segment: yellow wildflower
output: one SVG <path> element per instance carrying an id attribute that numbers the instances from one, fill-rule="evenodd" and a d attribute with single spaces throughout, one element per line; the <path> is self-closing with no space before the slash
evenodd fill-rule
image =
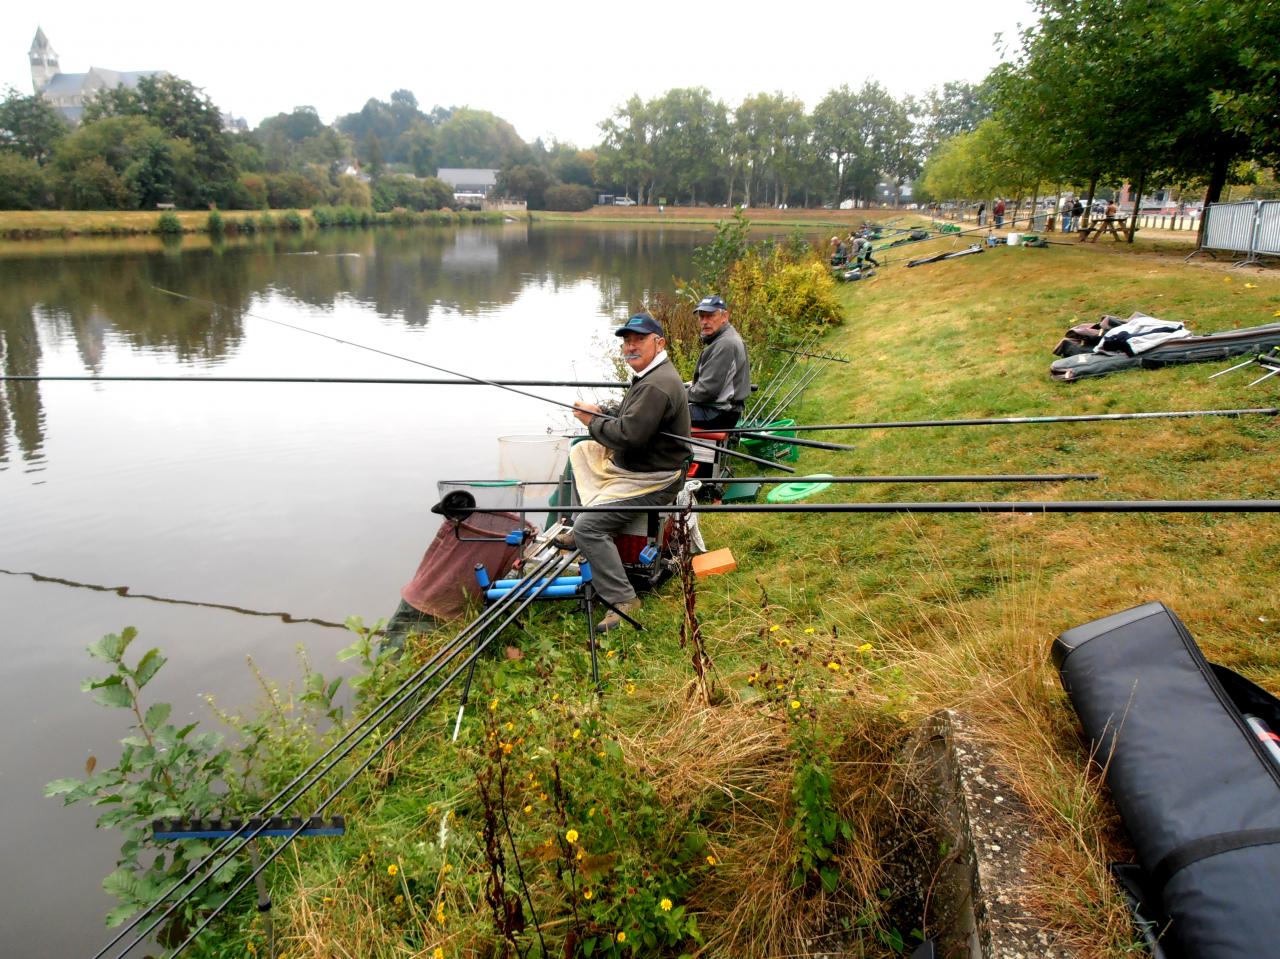
<path id="1" fill-rule="evenodd" d="M 804 634 L 811 634 L 815 633 L 815 629 L 812 627 L 808 627 L 804 629 Z"/>
<path id="2" fill-rule="evenodd" d="M 801 702 L 798 700 L 791 700 L 790 706 L 792 710 L 797 710 L 801 708 Z"/>
<path id="3" fill-rule="evenodd" d="M 592 806 L 588 813 L 588 818 L 593 818 L 596 812 L 596 807 Z"/>
<path id="4" fill-rule="evenodd" d="M 1247 282 L 1243 285 L 1247 289 L 1256 289 L 1256 284 Z"/>
<path id="5" fill-rule="evenodd" d="M 387 872 L 389 876 L 393 876 L 397 875 L 398 871 L 398 866 L 395 864 L 390 864 L 387 868 Z"/>
<path id="6" fill-rule="evenodd" d="M 718 861 L 713 855 L 709 855 L 705 858 L 709 866 L 716 866 Z"/>
<path id="7" fill-rule="evenodd" d="M 444 950 L 440 947 L 436 947 L 432 954 L 432 959 L 444 959 Z"/>
<path id="8" fill-rule="evenodd" d="M 616 941 L 620 943 L 626 943 L 626 935 L 625 931 L 619 931 L 616 936 Z"/>
<path id="9" fill-rule="evenodd" d="M 862 652 L 870 652 L 873 648 L 872 644 L 868 642 L 864 642 L 857 647 L 857 651 Z"/>
<path id="10" fill-rule="evenodd" d="M 497 710 L 499 703 L 499 698 L 493 698 L 489 705 L 489 710 L 492 712 Z"/>
<path id="11" fill-rule="evenodd" d="M 507 755 L 511 753 L 513 749 L 513 744 L 505 742 L 501 744 L 501 748 L 504 755 Z"/>
<path id="12" fill-rule="evenodd" d="M 672 901 L 668 898 L 663 898 L 660 902 L 660 908 L 664 911 L 669 912 L 673 907 Z"/>
<path id="13" fill-rule="evenodd" d="M 583 849 L 579 848 L 575 856 L 575 861 L 580 861 L 584 858 L 584 854 Z"/>
<path id="14" fill-rule="evenodd" d="M 757 673 L 753 673 L 749 675 L 748 680 L 748 685 L 754 685 L 758 677 Z"/>
<path id="15" fill-rule="evenodd" d="M 606 652 L 606 657 L 607 659 L 615 657 L 615 650 L 611 649 Z"/>
<path id="16" fill-rule="evenodd" d="M 570 843 L 576 843 L 579 837 L 579 834 L 576 829 L 569 829 L 565 835 L 565 839 Z"/>
<path id="17" fill-rule="evenodd" d="M 451 872 L 453 868 L 452 864 L 446 863 L 444 866 L 442 871 L 447 874 L 447 873 Z"/>
<path id="18" fill-rule="evenodd" d="M 770 632 L 776 632 L 780 629 L 780 625 L 771 625 L 769 629 Z"/>
<path id="19" fill-rule="evenodd" d="M 514 729 L 514 724 L 510 721 L 505 724 L 505 730 L 510 731 Z"/>
<path id="20" fill-rule="evenodd" d="M 575 728 L 572 734 L 572 738 L 576 739 L 580 738 L 581 734 L 581 728 Z"/>
<path id="21" fill-rule="evenodd" d="M 524 808 L 524 812 L 527 814 L 531 814 L 533 811 L 533 807 L 531 804 L 527 804 Z"/>
<path id="22" fill-rule="evenodd" d="M 548 799 L 548 795 L 544 792 L 539 793 L 539 798 L 541 801 L 545 801 Z"/>
<path id="23" fill-rule="evenodd" d="M 327 897 L 323 897 L 322 902 L 325 904 L 330 904 L 335 900 L 331 897 L 325 896 Z"/>
<path id="24" fill-rule="evenodd" d="M 636 690 L 636 684 L 629 682 L 626 685 L 625 690 L 627 695 L 633 695 Z"/>
<path id="25" fill-rule="evenodd" d="M 832 671 L 836 672 L 840 671 L 841 667 L 840 663 L 835 661 L 827 662 L 827 668 Z"/>
<path id="26" fill-rule="evenodd" d="M 444 925 L 446 921 L 446 913 L 442 904 L 437 909 L 436 918 L 437 924 Z"/>
<path id="27" fill-rule="evenodd" d="M 591 889 L 586 889 L 583 893 L 583 898 L 588 901 L 594 898 L 594 894 Z"/>
<path id="28" fill-rule="evenodd" d="M 396 905 L 402 905 L 404 902 L 404 896 L 401 894 L 397 894 L 394 898 L 393 903 Z"/>

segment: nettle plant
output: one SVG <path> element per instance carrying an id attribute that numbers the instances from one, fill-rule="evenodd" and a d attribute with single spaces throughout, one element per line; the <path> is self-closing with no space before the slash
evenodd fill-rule
<path id="1" fill-rule="evenodd" d="M 103 880 L 103 888 L 121 902 L 105 919 L 113 927 L 162 896 L 213 848 L 201 840 L 159 844 L 150 837 L 152 819 L 210 814 L 225 804 L 233 754 L 215 733 L 195 733 L 197 722 L 178 727 L 168 721 L 172 707 L 166 703 L 144 704 L 141 693 L 167 660 L 157 649 L 149 649 L 131 666 L 125 656 L 138 632 L 130 626 L 118 634 L 107 635 L 87 648 L 91 656 L 111 668 L 105 676 L 85 680 L 81 687 L 103 706 L 131 711 L 133 719 L 118 761 L 110 768 L 96 771 L 93 759 L 86 765 L 87 779 L 66 778 L 47 783 L 45 796 L 62 796 L 66 805 L 82 802 L 106 808 L 96 821 L 99 828 L 118 828 L 124 836 L 116 869 Z M 233 859 L 220 866 L 212 880 L 195 893 L 174 916 L 175 927 L 182 928 L 203 911 L 221 901 L 245 865 Z"/>

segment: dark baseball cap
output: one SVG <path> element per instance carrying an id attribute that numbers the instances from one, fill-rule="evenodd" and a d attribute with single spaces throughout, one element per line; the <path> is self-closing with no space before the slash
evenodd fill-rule
<path id="1" fill-rule="evenodd" d="M 702 299 L 695 308 L 695 313 L 713 313 L 722 310 L 728 310 L 727 305 L 721 296 L 717 295 L 711 295 Z"/>
<path id="2" fill-rule="evenodd" d="M 629 332 L 641 334 L 655 334 L 659 336 L 664 336 L 664 332 L 660 323 L 648 314 L 641 313 L 632 316 L 624 325 L 615 329 L 614 334 L 620 337 Z"/>

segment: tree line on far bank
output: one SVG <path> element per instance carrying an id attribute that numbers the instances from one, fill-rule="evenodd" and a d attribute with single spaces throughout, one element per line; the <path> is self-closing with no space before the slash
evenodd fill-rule
<path id="1" fill-rule="evenodd" d="M 525 143 L 510 124 L 492 113 L 467 107 L 421 109 L 413 93 L 401 89 L 327 125 L 308 106 L 267 118 L 252 131 L 227 132 L 219 108 L 185 79 L 164 75 L 101 94 L 86 107 L 83 122 L 73 129 L 41 98 L 10 91 L 0 104 L 0 209 L 152 209 L 160 202 L 183 208 L 280 209 L 333 205 L 379 210 L 434 210 L 453 204 L 452 188 L 432 176 L 442 166 L 498 169 L 497 192 L 539 209 L 586 209 L 601 194 L 627 195 L 642 204 L 804 206 L 895 203 L 903 184 L 914 180 L 914 201 L 1027 197 L 1066 188 L 1086 196 L 1130 182 L 1138 191 L 1171 184 L 1219 198 L 1225 184 L 1263 180 L 1275 187 L 1267 168 L 1280 161 L 1280 4 L 1250 0 L 1035 0 L 1039 20 L 1020 34 L 1018 55 L 978 84 L 950 82 L 922 97 L 896 98 L 874 81 L 834 88 L 809 112 L 801 101 L 779 92 L 755 94 L 731 108 L 704 88 L 674 88 L 647 101 L 635 95 L 600 123 L 602 141 L 588 150 L 561 141 Z"/>

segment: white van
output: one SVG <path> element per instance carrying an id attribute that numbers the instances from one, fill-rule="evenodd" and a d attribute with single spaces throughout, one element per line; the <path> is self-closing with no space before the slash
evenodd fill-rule
<path id="1" fill-rule="evenodd" d="M 614 197 L 614 205 L 621 206 L 632 206 L 636 205 L 636 201 L 627 196 Z"/>

